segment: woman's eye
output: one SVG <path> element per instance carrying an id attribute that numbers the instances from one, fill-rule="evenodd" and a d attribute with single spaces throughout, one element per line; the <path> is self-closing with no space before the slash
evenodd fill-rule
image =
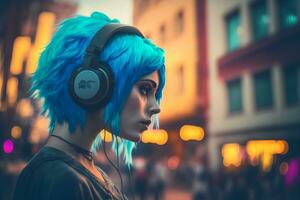
<path id="1" fill-rule="evenodd" d="M 151 94 L 152 88 L 151 86 L 143 85 L 145 86 L 140 86 L 139 90 L 141 94 L 147 96 L 150 92 Z"/>

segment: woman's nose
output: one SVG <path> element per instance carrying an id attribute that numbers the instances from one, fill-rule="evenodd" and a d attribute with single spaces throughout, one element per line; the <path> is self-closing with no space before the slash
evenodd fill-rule
<path id="1" fill-rule="evenodd" d="M 160 108 L 158 107 L 159 108 L 152 109 L 150 110 L 151 116 L 155 114 L 161 113 L 160 112 Z"/>
<path id="2" fill-rule="evenodd" d="M 150 105 L 149 110 L 150 117 L 155 114 L 161 113 L 159 112 L 161 111 L 157 101 L 156 100 L 155 98 Z"/>

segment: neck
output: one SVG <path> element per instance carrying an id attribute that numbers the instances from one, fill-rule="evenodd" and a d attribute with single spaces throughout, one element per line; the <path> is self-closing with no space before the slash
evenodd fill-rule
<path id="1" fill-rule="evenodd" d="M 52 134 L 56 135 L 73 144 L 80 147 L 81 148 L 90 151 L 91 149 L 92 144 L 95 138 L 99 132 L 99 128 L 92 127 L 87 123 L 83 130 L 81 130 L 79 126 L 76 129 L 74 133 L 70 133 L 68 125 L 65 123 L 61 124 L 56 124 L 56 125 Z M 47 140 L 46 146 L 50 146 L 58 149 L 61 150 L 70 155 L 75 159 L 79 160 L 88 160 L 83 155 L 75 151 L 74 148 L 67 143 L 57 138 L 51 137 L 49 137 L 48 142 Z M 93 165 L 93 162 L 90 163 Z"/>
<path id="2" fill-rule="evenodd" d="M 76 129 L 74 133 L 70 133 L 68 127 L 69 126 L 65 123 L 61 125 L 59 124 L 56 125 L 54 130 L 52 134 L 57 135 L 74 144 L 78 146 L 87 150 L 90 150 L 91 148 L 92 143 L 97 134 L 98 133 L 93 133 L 90 131 L 84 130 L 80 131 L 82 130 L 78 127 Z"/>

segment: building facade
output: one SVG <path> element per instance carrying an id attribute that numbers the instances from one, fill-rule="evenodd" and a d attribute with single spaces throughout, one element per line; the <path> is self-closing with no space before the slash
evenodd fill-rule
<path id="1" fill-rule="evenodd" d="M 14 151 L 8 153 L 1 148 L 1 158 L 7 159 L 30 157 L 33 152 L 33 146 L 39 143 L 42 138 L 47 136 L 47 132 L 40 130 L 45 130 L 45 125 L 47 128 L 47 122 L 37 117 L 39 111 L 36 103 L 30 99 L 28 91 L 30 86 L 29 79 L 31 73 L 35 70 L 40 53 L 52 36 L 56 25 L 62 20 L 75 14 L 78 6 L 78 0 L 43 0 L 45 1 L 33 0 L 24 1 L 18 0 L 1 2 L 0 25 L 0 114 L 0 141 L 1 147 L 3 147 L 5 142 L 10 142 L 15 146 Z"/>
<path id="2" fill-rule="evenodd" d="M 280 156 L 288 159 L 299 156 L 297 144 L 300 140 L 300 26 L 299 22 L 300 12 L 300 0 L 262 0 L 258 1 L 252 0 L 229 0 L 225 3 L 220 0 L 213 0 L 207 2 L 208 37 L 209 89 L 210 93 L 209 100 L 210 107 L 208 123 L 209 131 L 209 141 L 210 163 L 212 168 L 216 169 L 224 164 L 224 156 L 222 151 L 225 144 L 238 144 L 241 149 L 248 152 L 247 145 L 250 140 L 284 140 L 288 146 L 288 151 Z"/>
<path id="3" fill-rule="evenodd" d="M 180 141 L 179 134 L 180 128 L 186 124 L 198 126 L 205 128 L 206 112 L 208 102 L 207 85 L 206 42 L 205 5 L 205 1 L 199 0 L 190 0 L 186 1 L 182 0 L 133 0 L 133 23 L 143 32 L 146 37 L 151 39 L 156 44 L 165 50 L 166 66 L 166 86 L 161 107 L 162 111 L 160 115 L 161 127 L 167 130 L 169 136 L 168 145 L 172 145 L 170 154 L 182 155 L 184 146 Z"/>

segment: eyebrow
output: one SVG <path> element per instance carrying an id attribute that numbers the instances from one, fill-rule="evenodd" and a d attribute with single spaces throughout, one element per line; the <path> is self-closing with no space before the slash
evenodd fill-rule
<path id="1" fill-rule="evenodd" d="M 150 82 L 151 83 L 153 88 L 157 88 L 157 83 L 154 81 L 150 79 L 141 79 L 140 81 L 146 82 Z"/>

